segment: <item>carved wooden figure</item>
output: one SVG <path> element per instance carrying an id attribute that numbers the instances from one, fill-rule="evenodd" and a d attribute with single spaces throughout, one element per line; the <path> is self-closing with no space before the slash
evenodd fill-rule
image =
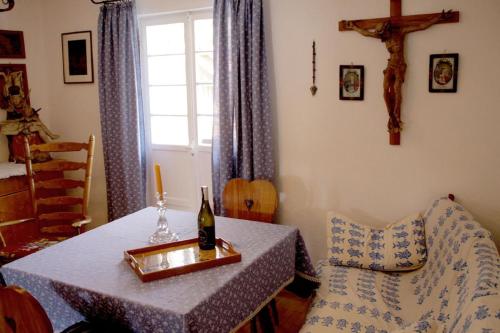
<path id="1" fill-rule="evenodd" d="M 402 130 L 401 111 L 402 95 L 402 86 L 404 82 L 406 67 L 404 52 L 404 43 L 406 35 L 409 33 L 426 29 L 435 24 L 444 23 L 451 23 L 459 21 L 459 12 L 445 11 L 438 13 L 407 16 L 401 16 L 401 0 L 390 0 L 390 17 L 363 20 L 345 21 L 339 21 L 339 31 L 356 31 L 364 36 L 380 39 L 385 45 L 390 55 L 386 69 L 384 71 L 384 98 L 389 116 L 388 126 L 388 130 L 390 134 L 390 145 L 400 145 L 400 133 Z"/>

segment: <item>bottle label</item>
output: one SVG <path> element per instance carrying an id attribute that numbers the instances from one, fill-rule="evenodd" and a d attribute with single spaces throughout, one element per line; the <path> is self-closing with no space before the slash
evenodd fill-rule
<path id="1" fill-rule="evenodd" d="M 213 249 L 215 246 L 215 227 L 213 226 L 209 226 L 211 227 L 206 227 L 200 228 L 198 233 L 199 243 L 199 247 L 202 249 Z"/>

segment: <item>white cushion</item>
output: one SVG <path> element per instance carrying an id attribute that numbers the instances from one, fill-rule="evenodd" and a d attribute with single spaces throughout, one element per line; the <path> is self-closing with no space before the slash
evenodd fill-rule
<path id="1" fill-rule="evenodd" d="M 355 222 L 347 217 L 334 213 L 330 213 L 328 219 L 328 259 L 330 264 L 385 271 L 401 271 L 412 270 L 420 267 L 426 262 L 426 254 L 424 224 L 422 216 L 418 213 L 407 217 L 382 229 L 377 229 Z"/>

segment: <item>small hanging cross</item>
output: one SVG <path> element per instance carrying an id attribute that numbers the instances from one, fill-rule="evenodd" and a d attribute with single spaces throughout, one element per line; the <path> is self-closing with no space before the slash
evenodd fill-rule
<path id="1" fill-rule="evenodd" d="M 318 89 L 316 85 L 315 86 L 316 80 L 316 43 L 314 40 L 312 46 L 313 56 L 312 64 L 313 66 L 313 74 L 312 78 L 313 80 L 313 84 L 310 88 L 310 91 L 314 97 Z"/>

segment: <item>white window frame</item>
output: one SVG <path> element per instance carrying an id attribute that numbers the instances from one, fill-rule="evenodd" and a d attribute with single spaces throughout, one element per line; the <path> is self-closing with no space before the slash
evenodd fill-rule
<path id="1" fill-rule="evenodd" d="M 196 66 L 195 51 L 194 21 L 200 19 L 213 19 L 213 14 L 211 9 L 200 9 L 180 12 L 168 13 L 157 15 L 147 15 L 139 18 L 140 30 L 141 56 L 141 67 L 143 99 L 143 107 L 145 118 L 145 129 L 151 148 L 156 151 L 200 151 L 211 152 L 213 145 L 202 145 L 198 144 L 198 121 L 196 91 L 196 74 L 195 70 Z M 188 130 L 189 144 L 185 146 L 181 145 L 153 144 L 151 136 L 151 116 L 149 98 L 148 59 L 147 48 L 146 27 L 152 25 L 172 24 L 173 23 L 184 23 L 185 59 L 186 57 L 186 79 L 188 118 Z"/>

